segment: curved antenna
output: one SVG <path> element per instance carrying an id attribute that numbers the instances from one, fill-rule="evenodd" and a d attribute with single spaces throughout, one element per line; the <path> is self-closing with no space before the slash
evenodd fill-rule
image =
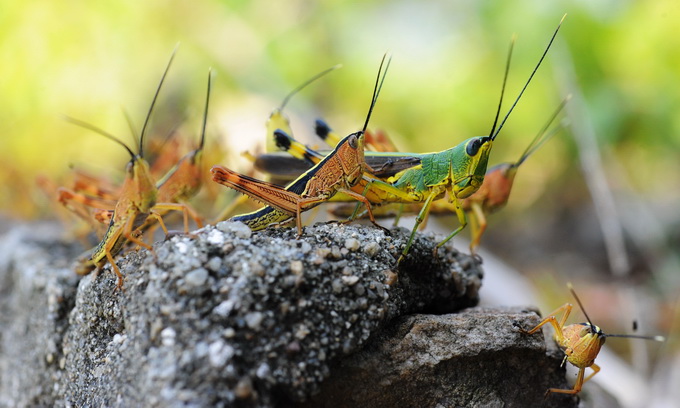
<path id="1" fill-rule="evenodd" d="M 310 84 L 332 71 L 342 67 L 342 64 L 338 64 L 325 70 L 315 75 L 291 91 L 284 99 L 278 110 L 282 111 L 291 98 L 300 91 Z"/>
<path id="2" fill-rule="evenodd" d="M 585 316 L 587 320 L 588 323 L 592 325 L 592 321 L 587 314 L 571 283 L 567 283 L 568 288 L 577 302 L 581 310 Z"/>
<path id="3" fill-rule="evenodd" d="M 507 58 L 506 63 L 500 98 L 495 117 L 489 136 L 491 137 L 494 133 L 499 118 L 507 82 L 512 54 L 516 40 L 516 35 L 513 35 L 510 46 Z"/>
<path id="4" fill-rule="evenodd" d="M 89 123 L 76 119 L 69 116 L 64 116 L 63 119 L 73 124 L 92 131 L 101 135 L 119 144 L 125 148 L 131 156 L 134 161 L 135 154 L 126 144 L 116 137 L 100 128 L 93 125 Z"/>
<path id="5" fill-rule="evenodd" d="M 201 137 L 199 146 L 199 150 L 202 150 L 204 145 L 206 129 L 207 124 L 208 110 L 210 99 L 212 80 L 212 68 L 209 68 L 208 77 L 207 91 L 203 119 L 202 127 L 201 132 Z"/>
<path id="6" fill-rule="evenodd" d="M 506 115 L 498 128 L 494 134 L 490 135 L 491 139 L 495 141 L 495 139 L 507 120 L 509 116 L 515 107 L 534 76 L 540 66 L 552 44 L 560 28 L 562 23 L 566 17 L 566 13 L 560 21 L 540 59 L 531 74 L 518 96 Z"/>
<path id="7" fill-rule="evenodd" d="M 150 118 L 152 112 L 159 94 L 161 88 L 174 58 L 178 48 L 180 44 L 177 44 L 174 49 L 169 60 L 155 93 L 146 117 L 140 134 L 139 143 L 139 156 L 143 158 L 143 147 L 144 145 L 143 140 L 147 126 L 149 122 Z"/>
<path id="8" fill-rule="evenodd" d="M 527 147 L 518 161 L 512 167 L 518 167 L 532 154 L 538 149 L 548 140 L 561 129 L 561 125 L 549 133 L 546 133 L 552 123 L 567 103 L 571 98 L 571 95 L 569 95 L 565 98 L 564 98 L 558 107 L 551 116 L 547 122 Z"/>
<path id="9" fill-rule="evenodd" d="M 373 92 L 372 99 L 368 112 L 364 125 L 362 129 L 363 134 L 366 130 L 373 110 L 375 106 L 386 75 L 388 69 L 391 61 L 391 56 L 388 58 L 387 52 L 386 54 L 384 54 L 380 64 L 378 73 L 376 79 L 376 81 Z M 387 57 L 387 63 L 384 72 L 381 70 Z M 382 78 L 380 77 L 382 73 Z"/>

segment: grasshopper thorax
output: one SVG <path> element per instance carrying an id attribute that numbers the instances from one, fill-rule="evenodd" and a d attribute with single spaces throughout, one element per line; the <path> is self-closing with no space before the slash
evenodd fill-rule
<path id="1" fill-rule="evenodd" d="M 586 367 L 590 367 L 593 363 L 606 339 L 606 336 L 599 327 L 590 323 L 579 323 L 566 326 L 563 329 L 564 339 L 560 345 L 564 350 L 568 361 L 575 366 L 581 368 Z"/>

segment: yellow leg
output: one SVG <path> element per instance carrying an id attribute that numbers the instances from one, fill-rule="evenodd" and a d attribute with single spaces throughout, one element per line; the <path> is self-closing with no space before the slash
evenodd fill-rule
<path id="1" fill-rule="evenodd" d="M 482 208 L 480 204 L 476 202 L 472 204 L 472 209 L 473 211 L 470 218 L 470 222 L 472 229 L 471 239 L 470 246 L 470 251 L 472 255 L 476 252 L 476 248 L 480 245 L 481 238 L 485 231 L 487 226 L 485 215 Z"/>

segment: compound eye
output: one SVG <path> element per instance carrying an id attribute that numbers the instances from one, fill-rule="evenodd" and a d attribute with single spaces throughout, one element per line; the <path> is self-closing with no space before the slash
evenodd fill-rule
<path id="1" fill-rule="evenodd" d="M 358 147 L 358 139 L 355 133 L 348 138 L 348 142 L 349 146 L 355 149 Z"/>
<path id="2" fill-rule="evenodd" d="M 466 151 L 467 155 L 471 156 L 475 156 L 477 154 L 482 143 L 480 139 L 475 139 L 468 143 L 466 147 Z"/>

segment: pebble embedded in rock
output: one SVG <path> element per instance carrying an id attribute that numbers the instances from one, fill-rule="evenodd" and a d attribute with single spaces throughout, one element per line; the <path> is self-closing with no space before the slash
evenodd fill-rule
<path id="1" fill-rule="evenodd" d="M 207 280 L 209 275 L 207 270 L 203 268 L 200 268 L 190 272 L 186 275 L 184 279 L 186 284 L 195 287 L 203 286 Z"/>
<path id="2" fill-rule="evenodd" d="M 228 233 L 233 233 L 237 237 L 243 239 L 249 239 L 252 234 L 252 230 L 246 225 L 241 222 L 223 221 L 216 224 L 217 229 L 223 232 Z"/>
<path id="3" fill-rule="evenodd" d="M 347 239 L 346 239 L 344 244 L 345 248 L 346 248 L 351 251 L 355 251 L 359 249 L 360 247 L 360 241 L 354 238 L 349 238 Z"/>
<path id="4" fill-rule="evenodd" d="M 264 319 L 264 315 L 260 312 L 250 312 L 245 315 L 245 321 L 248 327 L 252 329 L 257 331 L 260 330 L 262 320 Z"/>
<path id="5" fill-rule="evenodd" d="M 163 329 L 160 334 L 161 336 L 161 341 L 164 346 L 169 347 L 173 346 L 175 343 L 176 333 L 174 329 L 170 327 L 166 327 L 168 328 Z"/>
<path id="6" fill-rule="evenodd" d="M 354 285 L 359 281 L 359 277 L 357 276 L 342 276 L 342 280 L 346 285 L 350 286 Z"/>
<path id="7" fill-rule="evenodd" d="M 300 260 L 290 261 L 290 268 L 292 273 L 298 275 L 300 275 L 303 271 L 303 264 Z"/>
<path id="8" fill-rule="evenodd" d="M 366 254 L 370 256 L 374 256 L 378 253 L 380 249 L 380 245 L 376 242 L 370 242 L 364 246 L 363 250 Z"/>

